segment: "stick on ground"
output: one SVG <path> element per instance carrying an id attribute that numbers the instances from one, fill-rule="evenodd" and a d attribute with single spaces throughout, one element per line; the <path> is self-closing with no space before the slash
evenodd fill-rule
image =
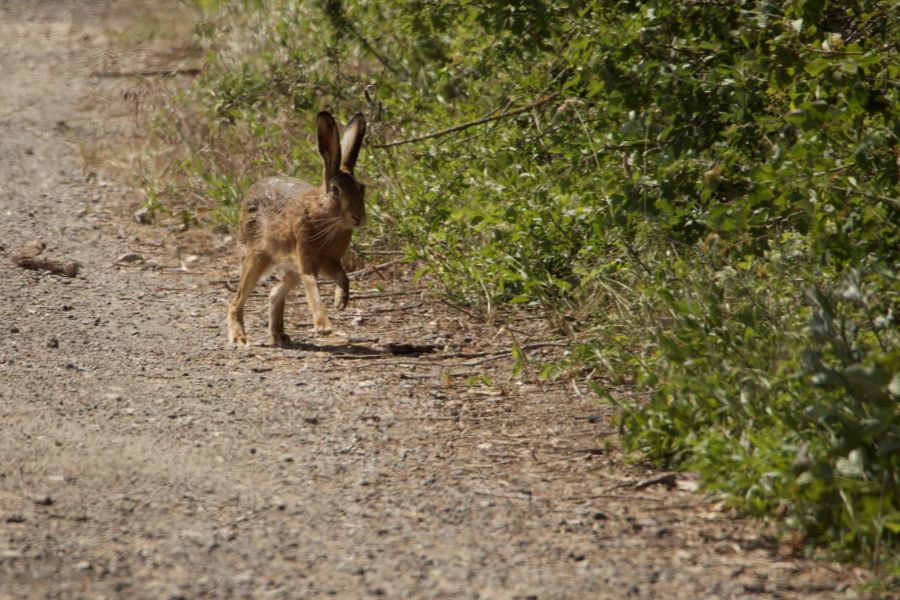
<path id="1" fill-rule="evenodd" d="M 20 255 L 13 258 L 14 263 L 19 267 L 34 270 L 44 270 L 67 277 L 76 277 L 80 265 L 75 261 L 57 261 L 43 257 L 37 256 Z"/>

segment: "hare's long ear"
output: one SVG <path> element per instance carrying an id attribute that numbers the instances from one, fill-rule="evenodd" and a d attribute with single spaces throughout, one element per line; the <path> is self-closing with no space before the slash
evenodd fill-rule
<path id="1" fill-rule="evenodd" d="M 339 138 L 337 125 L 330 113 L 323 111 L 317 115 L 317 140 L 318 150 L 323 160 L 323 175 L 326 185 L 337 173 L 341 164 L 341 148 L 339 142 Z"/>
<path id="2" fill-rule="evenodd" d="M 347 126 L 343 135 L 341 143 L 342 157 L 341 169 L 352 173 L 354 167 L 358 157 L 364 137 L 366 128 L 366 124 L 364 116 L 360 113 L 356 113 Z"/>

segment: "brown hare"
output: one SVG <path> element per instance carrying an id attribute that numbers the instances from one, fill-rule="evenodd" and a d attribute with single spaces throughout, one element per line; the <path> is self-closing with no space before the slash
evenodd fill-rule
<path id="1" fill-rule="evenodd" d="M 282 272 L 282 281 L 271 290 L 269 304 L 269 334 L 272 345 L 284 346 L 291 342 L 284 332 L 284 311 L 286 295 L 302 281 L 316 332 L 327 333 L 331 327 L 318 289 L 317 276 L 320 272 L 336 282 L 335 308 L 342 311 L 349 301 L 349 281 L 340 260 L 349 246 L 353 229 L 365 222 L 364 186 L 354 178 L 353 171 L 365 135 L 366 123 L 362 114 L 356 114 L 348 124 L 341 141 L 335 120 L 327 111 L 317 114 L 317 146 L 323 161 L 323 182 L 318 188 L 297 179 L 284 177 L 267 178 L 251 186 L 245 196 L 240 215 L 239 236 L 244 252 L 240 266 L 240 283 L 228 311 L 229 340 L 235 344 L 250 345 L 244 329 L 243 311 L 246 301 L 263 273 L 274 267 Z"/>

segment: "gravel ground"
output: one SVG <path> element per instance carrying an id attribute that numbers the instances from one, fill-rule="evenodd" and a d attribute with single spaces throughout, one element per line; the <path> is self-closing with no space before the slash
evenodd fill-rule
<path id="1" fill-rule="evenodd" d="M 290 348 L 229 348 L 225 330 L 225 309 L 237 270 L 231 239 L 208 231 L 181 232 L 129 222 L 135 194 L 101 169 L 86 169 L 85 148 L 132 131 L 130 79 L 97 76 L 97 70 L 157 68 L 178 54 L 175 42 L 132 34 L 143 19 L 186 20 L 180 2 L 9 0 L 0 5 L 0 267 L 4 291 L 0 297 L 0 598 L 320 598 L 838 598 L 867 576 L 858 569 L 799 558 L 773 541 L 759 523 L 739 518 L 712 498 L 691 492 L 695 482 L 626 464 L 609 423 L 610 411 L 576 381 L 541 385 L 528 375 L 511 379 L 510 331 L 478 322 L 414 287 L 408 269 L 395 265 L 354 274 L 350 308 L 333 319 L 343 336 L 313 337 L 304 300 L 298 294 L 288 305 L 288 331 L 301 341 Z M 81 264 L 76 278 L 14 265 L 19 249 L 35 239 L 46 245 L 40 257 Z M 560 350 L 539 334 L 539 321 L 523 320 L 514 333 L 537 362 Z M 248 305 L 248 334 L 264 341 L 264 285 Z"/>

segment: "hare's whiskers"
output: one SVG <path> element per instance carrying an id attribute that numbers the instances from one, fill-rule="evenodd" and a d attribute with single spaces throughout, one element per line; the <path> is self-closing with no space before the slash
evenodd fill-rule
<path id="1" fill-rule="evenodd" d="M 334 226 L 331 226 L 330 233 L 324 241 L 323 240 L 322 247 L 326 245 L 331 243 L 337 236 L 341 230 L 340 223 L 336 222 Z"/>
<path id="2" fill-rule="evenodd" d="M 324 222 L 325 226 L 314 235 L 310 237 L 310 242 L 320 242 L 317 247 L 323 248 L 334 239 L 342 229 L 340 219 L 330 218 L 326 220 L 324 219 L 318 222 Z"/>
<path id="3" fill-rule="evenodd" d="M 326 218 L 318 219 L 314 222 L 317 224 L 317 231 L 309 237 L 309 241 L 317 241 L 325 237 L 329 237 L 333 228 L 338 224 L 338 220 L 334 218 Z"/>

